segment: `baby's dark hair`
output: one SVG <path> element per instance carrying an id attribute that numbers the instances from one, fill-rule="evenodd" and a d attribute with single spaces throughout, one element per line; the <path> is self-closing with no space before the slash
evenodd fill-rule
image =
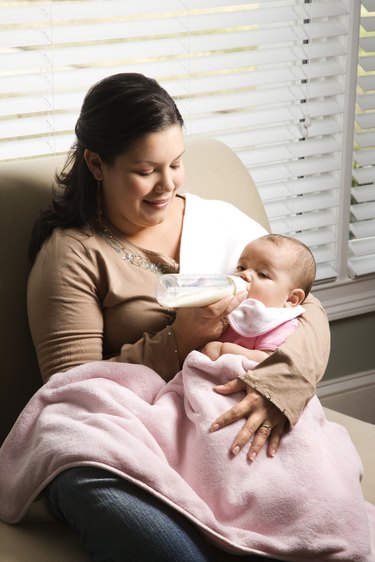
<path id="1" fill-rule="evenodd" d="M 296 288 L 300 288 L 303 289 L 306 298 L 310 292 L 316 276 L 316 264 L 314 256 L 308 246 L 296 238 L 284 235 L 271 233 L 263 236 L 260 238 L 270 241 L 279 247 L 286 247 L 288 244 L 296 250 L 296 257 L 293 263 L 293 268 L 291 272 L 295 283 Z"/>

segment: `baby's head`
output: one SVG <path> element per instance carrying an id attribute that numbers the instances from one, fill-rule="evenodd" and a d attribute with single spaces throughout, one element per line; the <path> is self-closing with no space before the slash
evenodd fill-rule
<path id="1" fill-rule="evenodd" d="M 249 283 L 248 297 L 260 300 L 267 306 L 278 307 L 291 307 L 302 303 L 310 292 L 316 273 L 316 266 L 314 258 L 308 247 L 297 239 L 277 234 L 268 234 L 257 239 L 248 244 L 243 251 L 237 265 L 236 273 Z"/>

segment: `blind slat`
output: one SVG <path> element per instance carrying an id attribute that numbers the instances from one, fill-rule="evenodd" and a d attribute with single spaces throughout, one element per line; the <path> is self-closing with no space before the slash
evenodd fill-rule
<path id="1" fill-rule="evenodd" d="M 267 209 L 268 217 L 272 220 L 275 218 L 289 215 L 326 209 L 338 206 L 337 194 L 327 191 L 317 195 L 313 195 L 286 199 L 271 203 L 267 203 Z"/>
<path id="2" fill-rule="evenodd" d="M 370 201 L 375 201 L 375 183 L 367 185 L 352 188 L 352 191 L 351 189 L 352 196 L 355 201 L 359 203 L 362 203 Z"/>

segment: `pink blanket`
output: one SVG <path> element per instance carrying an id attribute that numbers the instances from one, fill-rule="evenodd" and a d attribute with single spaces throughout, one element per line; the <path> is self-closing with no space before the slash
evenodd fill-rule
<path id="1" fill-rule="evenodd" d="M 361 462 L 345 428 L 327 421 L 317 398 L 311 400 L 298 423 L 285 437 L 275 459 L 268 458 L 263 450 L 252 465 L 246 459 L 247 447 L 235 458 L 227 450 L 242 421 L 214 433 L 209 432 L 210 423 L 239 399 L 239 395 L 223 397 L 212 390 L 213 385 L 242 374 L 250 365 L 241 356 L 227 355 L 213 362 L 199 352 L 191 352 L 181 372 L 166 385 L 155 372 L 143 366 L 105 362 L 90 363 L 55 376 L 33 397 L 20 416 L 0 451 L 0 518 L 13 524 L 21 519 L 32 502 L 53 477 L 66 468 L 81 465 L 104 467 L 142 486 L 186 515 L 217 545 L 239 554 L 262 554 L 294 562 L 320 561 L 374 562 L 375 507 L 364 501 L 360 486 Z"/>

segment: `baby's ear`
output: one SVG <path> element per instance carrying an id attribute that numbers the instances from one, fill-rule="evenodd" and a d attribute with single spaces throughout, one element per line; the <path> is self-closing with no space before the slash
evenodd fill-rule
<path id="1" fill-rule="evenodd" d="M 302 289 L 298 288 L 291 290 L 288 296 L 288 298 L 284 306 L 287 307 L 294 307 L 302 303 L 305 298 L 305 293 Z"/>

